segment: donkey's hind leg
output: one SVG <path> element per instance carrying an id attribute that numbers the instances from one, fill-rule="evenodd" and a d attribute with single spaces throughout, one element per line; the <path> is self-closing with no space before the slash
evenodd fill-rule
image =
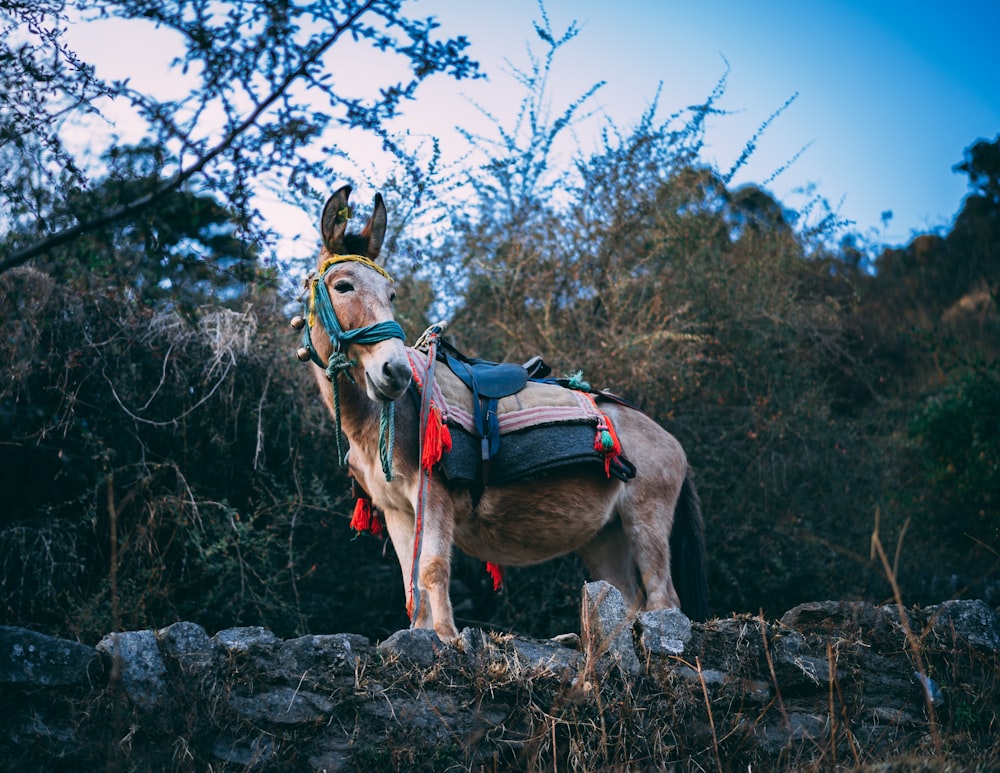
<path id="1" fill-rule="evenodd" d="M 663 485 L 661 480 L 653 491 L 649 481 L 644 482 L 637 478 L 627 491 L 626 499 L 622 504 L 622 527 L 626 537 L 645 592 L 644 609 L 651 610 L 669 608 L 680 608 L 680 599 L 672 581 L 669 537 L 680 486 Z"/>
<path id="2" fill-rule="evenodd" d="M 619 519 L 615 518 L 610 522 L 592 539 L 576 551 L 583 562 L 592 580 L 604 580 L 615 586 L 621 593 L 629 613 L 633 614 L 643 606 L 643 594 L 638 582 L 637 570 L 626 534 Z"/>

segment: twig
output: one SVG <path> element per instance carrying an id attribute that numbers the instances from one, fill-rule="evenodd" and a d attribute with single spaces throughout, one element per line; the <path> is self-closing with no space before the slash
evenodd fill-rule
<path id="1" fill-rule="evenodd" d="M 928 714 L 928 721 L 936 755 L 940 756 L 942 752 L 942 741 L 936 719 L 932 697 L 927 686 L 929 678 L 922 657 L 919 639 L 914 635 L 904 608 L 901 591 L 894 568 L 890 563 L 879 536 L 880 509 L 876 508 L 875 526 L 871 540 L 873 554 L 877 555 L 882 565 L 893 592 L 907 644 L 911 650 L 917 670 L 921 677 L 921 687 Z M 898 541 L 896 559 L 901 545 Z"/>
<path id="2" fill-rule="evenodd" d="M 117 509 L 115 504 L 114 487 L 114 470 L 108 472 L 106 480 L 107 492 L 107 503 L 110 531 L 110 557 L 109 576 L 111 599 L 112 623 L 113 631 L 118 632 L 121 628 L 117 576 L 118 572 Z"/>
<path id="3" fill-rule="evenodd" d="M 226 369 L 208 394 L 180 415 L 167 421 L 155 421 L 143 418 L 130 411 L 124 404 L 118 394 L 113 383 L 106 373 L 102 371 L 103 376 L 110 386 L 114 399 L 126 414 L 134 420 L 148 425 L 160 427 L 169 426 L 175 426 L 199 407 L 211 398 L 225 380 L 233 364 L 232 360 L 227 364 Z"/>
<path id="4" fill-rule="evenodd" d="M 781 695 L 780 686 L 777 679 L 773 662 L 768 645 L 766 621 L 765 621 L 762 610 L 758 614 L 763 643 L 764 652 L 775 693 L 775 697 L 778 703 L 779 709 L 782 715 L 786 728 L 791 729 L 791 723 Z"/>
<path id="5" fill-rule="evenodd" d="M 713 750 L 718 772 L 723 773 L 716 728 L 710 700 L 700 661 L 696 655 L 695 662 L 696 669 L 703 694 L 707 711 L 713 742 Z"/>
<path id="6" fill-rule="evenodd" d="M 847 714 L 847 709 L 839 683 L 836 677 L 835 658 L 831 642 L 827 642 L 829 670 L 830 676 L 830 700 L 831 736 L 833 740 L 834 762 L 836 764 L 835 709 L 835 696 L 840 708 L 840 713 L 842 717 L 842 724 L 849 747 L 857 767 L 861 767 L 861 761 Z"/>

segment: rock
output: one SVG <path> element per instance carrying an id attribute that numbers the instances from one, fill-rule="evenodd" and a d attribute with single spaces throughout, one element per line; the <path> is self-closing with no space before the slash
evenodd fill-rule
<path id="1" fill-rule="evenodd" d="M 620 591 L 612 585 L 603 581 L 584 584 L 581 621 L 584 650 L 599 661 L 609 661 L 618 665 L 624 673 L 638 674 L 641 666 L 632 641 L 632 626 Z"/>
<path id="2" fill-rule="evenodd" d="M 310 770 L 320 773 L 352 773 L 358 769 L 351 761 L 350 757 L 351 747 L 349 742 L 343 742 L 323 748 L 308 758 Z"/>
<path id="3" fill-rule="evenodd" d="M 271 722 L 278 725 L 297 725 L 316 722 L 322 719 L 333 710 L 333 704 L 325 698 L 315 693 L 290 687 L 278 687 L 271 690 L 263 691 L 250 696 L 233 696 L 230 700 L 230 706 L 237 714 L 259 722 Z"/>
<path id="4" fill-rule="evenodd" d="M 686 665 L 679 665 L 676 670 L 677 675 L 686 680 L 699 684 L 704 683 L 706 688 L 713 687 L 718 687 L 724 685 L 727 680 L 727 674 L 717 669 L 708 668 L 699 670 Z"/>
<path id="5" fill-rule="evenodd" d="M 427 668 L 433 665 L 443 651 L 445 646 L 435 631 L 428 629 L 403 629 L 395 633 L 378 645 L 378 651 L 384 654 L 397 656 L 404 661 L 421 668 Z"/>
<path id="6" fill-rule="evenodd" d="M 933 637 L 947 652 L 958 646 L 981 652 L 995 652 L 1000 650 L 1000 622 L 996 613 L 981 600 L 952 600 L 929 608 Z"/>
<path id="7" fill-rule="evenodd" d="M 281 644 L 276 654 L 276 671 L 284 678 L 297 682 L 307 674 L 311 681 L 321 680 L 339 676 L 349 676 L 353 678 L 355 671 L 373 650 L 367 637 L 353 634 L 335 634 L 333 635 L 309 635 L 286 641 Z"/>
<path id="8" fill-rule="evenodd" d="M 156 631 L 156 639 L 161 652 L 165 659 L 176 662 L 181 674 L 197 677 L 203 676 L 211 671 L 219 650 L 219 644 L 207 634 L 204 628 L 196 624 L 188 622 L 180 622 Z"/>
<path id="9" fill-rule="evenodd" d="M 824 636 L 835 636 L 841 640 L 863 640 L 866 646 L 880 652 L 894 652 L 906 644 L 900 627 L 898 611 L 894 605 L 878 607 L 866 602 L 836 601 L 822 601 L 801 604 L 786 612 L 780 619 L 781 625 L 803 634 L 812 634 Z"/>
<path id="10" fill-rule="evenodd" d="M 763 749 L 770 754 L 775 755 L 794 744 L 799 745 L 810 744 L 817 748 L 822 748 L 826 745 L 830 727 L 828 717 L 816 714 L 801 712 L 789 712 L 787 721 L 765 727 L 760 744 Z"/>
<path id="11" fill-rule="evenodd" d="M 0 626 L 0 684 L 21 684 L 47 687 L 78 686 L 92 687 L 102 678 L 104 670 L 99 654 L 94 648 L 75 642 L 45 635 L 23 628 Z"/>
<path id="12" fill-rule="evenodd" d="M 516 657 L 521 669 L 525 674 L 542 675 L 559 675 L 576 669 L 582 657 L 581 653 L 567 648 L 551 640 L 543 641 L 534 640 L 521 637 L 515 637 L 510 641 L 510 646 Z"/>
<path id="13" fill-rule="evenodd" d="M 166 677 L 167 669 L 157 644 L 156 635 L 152 630 L 115 633 L 103 638 L 97 645 L 97 650 L 107 656 L 113 664 L 117 663 L 122 687 L 131 703 L 141 709 L 150 710 L 157 708 L 166 696 Z"/>
<path id="14" fill-rule="evenodd" d="M 467 628 L 462 630 L 456 643 L 456 648 L 467 668 L 489 671 L 494 677 L 494 682 L 553 677 L 560 679 L 568 673 L 575 674 L 583 657 L 580 652 L 566 647 L 552 640 L 537 640 L 507 634 L 487 633 L 477 629 Z"/>
<path id="15" fill-rule="evenodd" d="M 219 738 L 215 743 L 212 750 L 215 757 L 225 762 L 241 766 L 246 770 L 251 770 L 262 767 L 274 758 L 274 742 L 269 738 L 262 735 L 252 740 L 242 739 Z"/>
<path id="16" fill-rule="evenodd" d="M 579 634 L 575 633 L 565 633 L 551 637 L 551 640 L 567 648 L 579 651 L 582 647 L 582 643 Z"/>
<path id="17" fill-rule="evenodd" d="M 637 625 L 639 633 L 639 643 L 641 650 L 648 657 L 657 657 L 678 656 L 683 654 L 685 646 L 692 638 L 691 620 L 678 609 L 667 609 L 643 612 L 637 614 Z"/>
<path id="18" fill-rule="evenodd" d="M 233 628 L 211 636 L 193 622 L 106 637 L 96 650 L 16 629 L 0 629 L 4 721 L 0 723 L 0 768 L 14 770 L 86 770 L 111 759 L 117 767 L 158 770 L 171 768 L 325 771 L 564 768 L 578 752 L 593 768 L 613 767 L 622 758 L 713 770 L 720 749 L 729 769 L 819 768 L 836 760 L 848 764 L 927 755 L 932 731 L 931 708 L 944 744 L 962 744 L 956 771 L 995 758 L 999 697 L 996 613 L 979 602 L 953 602 L 904 612 L 922 647 L 925 679 L 919 676 L 897 607 L 821 601 L 790 610 L 779 624 L 751 614 L 693 624 L 675 610 L 638 614 L 633 627 L 619 595 L 607 584 L 595 583 L 584 589 L 582 649 L 569 649 L 554 641 L 465 628 L 453 646 L 428 630 L 398 632 L 374 648 L 366 638 L 350 634 L 308 635 L 282 641 L 264 628 Z M 72 674 L 73 665 L 89 676 L 102 656 L 113 657 L 121 671 L 110 687 Z M 11 660 L 10 652 L 30 653 L 36 660 Z M 61 657 L 42 657 L 42 644 Z"/>
<path id="19" fill-rule="evenodd" d="M 815 656 L 811 653 L 804 637 L 796 632 L 791 632 L 777 638 L 772 644 L 772 659 L 778 684 L 784 693 L 799 691 L 828 690 L 831 678 L 831 663 L 824 657 Z"/>
<path id="20" fill-rule="evenodd" d="M 488 634 L 483 629 L 466 627 L 460 633 L 456 645 L 458 652 L 463 655 L 466 664 L 473 668 L 490 645 Z"/>
<path id="21" fill-rule="evenodd" d="M 270 654 L 277 649 L 281 642 L 272 632 L 262 627 L 242 627 L 221 630 L 215 635 L 214 640 L 227 654 L 239 653 L 254 654 Z"/>

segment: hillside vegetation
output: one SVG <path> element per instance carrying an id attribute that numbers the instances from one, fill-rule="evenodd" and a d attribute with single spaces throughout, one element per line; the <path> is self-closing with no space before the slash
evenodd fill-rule
<path id="1" fill-rule="evenodd" d="M 893 577 L 904 602 L 929 604 L 964 596 L 998 604 L 1000 453 L 1000 138 L 972 141 L 957 167 L 970 189 L 950 230 L 916 236 L 905 246 L 878 249 L 839 223 L 820 198 L 794 212 L 757 185 L 732 186 L 730 176 L 704 163 L 700 152 L 722 85 L 702 105 L 661 122 L 653 108 L 628 130 L 608 132 L 601 147 L 557 168 L 550 145 L 587 98 L 569 105 L 563 118 L 489 147 L 489 163 L 442 175 L 418 159 L 398 178 L 366 183 L 385 192 L 394 228 L 388 261 L 399 285 L 398 315 L 411 343 L 433 317 L 448 315 L 448 333 L 470 356 L 519 361 L 540 353 L 558 374 L 576 373 L 637 403 L 681 440 L 693 465 L 707 523 L 713 614 L 778 614 L 804 601 L 826 598 L 880 602 L 894 598 Z M 0 235 L 0 622 L 94 642 L 110 630 L 156 629 L 182 619 L 213 630 L 240 625 L 265 625 L 280 636 L 353 631 L 378 640 L 407 625 L 397 564 L 389 546 L 347 528 L 353 502 L 311 374 L 293 355 L 298 340 L 286 324 L 290 299 L 239 195 L 256 158 L 289 158 L 299 151 L 263 132 L 229 159 L 245 176 L 221 174 L 203 187 L 171 175 L 181 167 L 162 134 L 108 156 L 105 174 L 86 181 L 12 173 L 53 147 L 45 138 L 4 145 L 6 214 Z M 575 629 L 583 568 L 570 557 L 541 568 L 511 569 L 499 596 L 478 561 L 457 560 L 453 593 L 458 623 L 545 637 Z M 419 206 L 442 213 L 433 235 L 400 233 Z M 96 214 L 155 189 L 154 203 L 103 221 Z M 76 217 L 91 226 L 64 239 L 45 235 Z M 434 49 L 441 70 L 459 69 L 455 49 Z M 298 177 L 304 199 L 317 208 L 328 190 L 310 190 Z M 542 98 L 538 81 L 526 78 L 528 108 Z M 886 562 L 871 549 L 873 532 L 886 548 Z"/>

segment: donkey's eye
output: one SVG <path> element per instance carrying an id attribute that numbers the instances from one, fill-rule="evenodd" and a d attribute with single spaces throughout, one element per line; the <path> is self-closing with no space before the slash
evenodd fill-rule
<path id="1" fill-rule="evenodd" d="M 354 291 L 354 285 L 350 282 L 346 280 L 340 280 L 335 283 L 334 288 L 335 291 L 342 294 L 348 293 Z"/>
<path id="2" fill-rule="evenodd" d="M 395 291 L 390 291 L 389 298 L 390 303 L 395 301 L 397 296 Z"/>

